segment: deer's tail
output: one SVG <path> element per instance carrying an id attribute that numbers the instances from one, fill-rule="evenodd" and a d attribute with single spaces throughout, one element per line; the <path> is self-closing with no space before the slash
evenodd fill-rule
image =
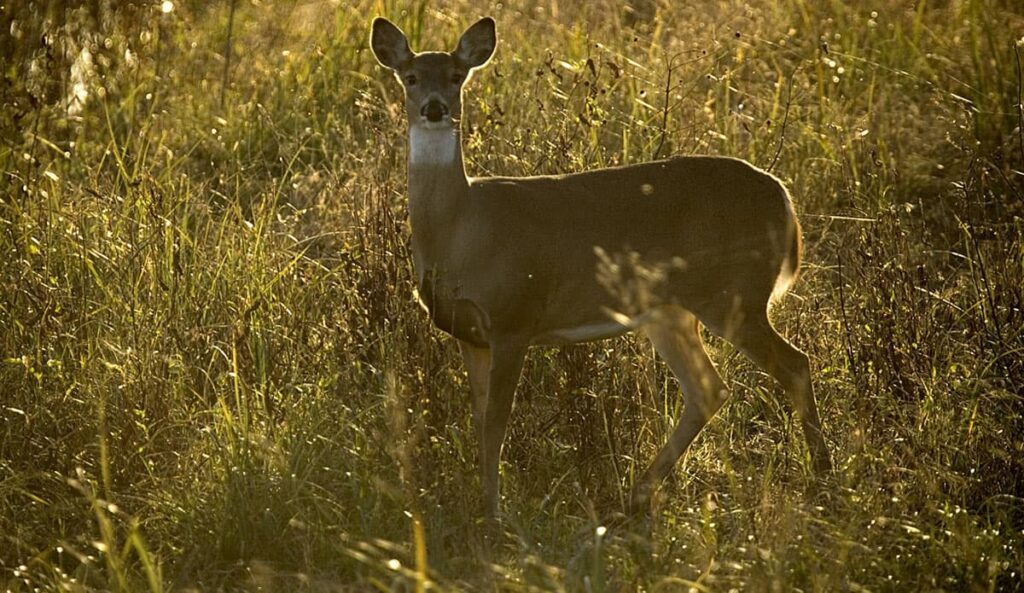
<path id="1" fill-rule="evenodd" d="M 772 293 L 771 302 L 777 301 L 786 294 L 798 278 L 803 248 L 801 227 L 795 215 L 791 202 L 787 195 L 787 208 L 791 216 L 789 228 L 791 232 L 789 239 L 789 250 L 783 262 Z"/>

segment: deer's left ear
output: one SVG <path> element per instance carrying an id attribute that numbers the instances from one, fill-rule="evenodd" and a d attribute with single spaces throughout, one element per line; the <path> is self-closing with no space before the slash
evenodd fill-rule
<path id="1" fill-rule="evenodd" d="M 456 48 L 451 54 L 467 68 L 477 68 L 486 64 L 493 54 L 496 46 L 496 40 L 495 21 L 490 17 L 484 17 L 468 28 L 461 37 Z"/>

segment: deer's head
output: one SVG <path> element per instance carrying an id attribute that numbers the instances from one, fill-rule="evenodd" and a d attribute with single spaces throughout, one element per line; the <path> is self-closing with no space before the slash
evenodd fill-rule
<path id="1" fill-rule="evenodd" d="M 373 20 L 370 47 L 379 63 L 393 71 L 405 89 L 407 115 L 410 126 L 420 126 L 430 129 L 444 129 L 453 127 L 461 118 L 461 91 L 471 72 L 487 63 L 495 50 L 496 42 L 495 24 L 493 18 L 485 17 L 465 30 L 453 52 L 428 52 L 414 53 L 410 48 L 406 35 L 394 24 L 381 16 Z"/>

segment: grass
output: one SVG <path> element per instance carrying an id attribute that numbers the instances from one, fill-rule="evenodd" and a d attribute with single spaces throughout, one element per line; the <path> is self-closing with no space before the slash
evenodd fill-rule
<path id="1" fill-rule="evenodd" d="M 484 10 L 470 2 L 286 2 L 237 2 L 225 69 L 230 3 L 175 2 L 165 14 L 157 3 L 19 3 L 0 8 L 4 83 L 0 127 L 0 587 L 6 591 L 174 590 L 871 591 L 1020 591 L 1024 566 L 1024 119 L 1020 106 L 1023 12 L 1013 1 L 711 3 L 510 1 Z M 400 91 L 365 48 L 369 18 L 382 13 L 404 27 L 418 48 L 450 47 L 463 27 L 485 12 L 498 19 L 499 54 L 467 89 L 466 165 L 473 175 L 563 172 L 681 153 L 733 154 L 770 169 L 790 186 L 805 230 L 806 262 L 800 281 L 774 312 L 777 325 L 812 358 L 819 405 L 838 473 L 824 485 L 813 479 L 800 433 L 776 385 L 717 340 L 709 343 L 734 396 L 665 484 L 649 522 L 608 522 L 673 424 L 682 403 L 670 374 L 640 337 L 533 353 L 524 374 L 503 463 L 505 520 L 488 553 L 475 513 L 479 500 L 466 380 L 453 342 L 434 331 L 412 298 Z"/>

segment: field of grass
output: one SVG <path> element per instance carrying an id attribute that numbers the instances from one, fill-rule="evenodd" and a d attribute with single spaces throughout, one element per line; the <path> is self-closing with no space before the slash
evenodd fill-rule
<path id="1" fill-rule="evenodd" d="M 766 591 L 1024 591 L 1024 113 L 1021 109 L 1024 6 L 1012 0 L 830 1 L 507 0 L 502 3 L 350 0 L 88 1 L 37 0 L 0 5 L 0 585 L 1 591 Z M 470 175 L 565 172 L 691 153 L 735 155 L 771 170 L 789 185 L 805 231 L 805 268 L 793 291 L 774 310 L 775 323 L 811 358 L 821 415 L 837 469 L 825 483 L 814 479 L 801 433 L 777 385 L 722 342 L 708 337 L 713 356 L 734 396 L 665 483 L 649 521 L 623 521 L 620 513 L 631 485 L 669 433 L 682 405 L 674 379 L 642 336 L 531 353 L 523 378 L 502 465 L 505 516 L 495 537 L 476 517 L 480 501 L 467 383 L 455 343 L 435 330 L 414 301 L 405 197 L 405 136 L 400 87 L 366 49 L 369 20 L 378 13 L 396 21 L 419 49 L 450 48 L 465 26 L 487 13 L 498 22 L 498 54 L 467 86 L 465 150 Z"/>

